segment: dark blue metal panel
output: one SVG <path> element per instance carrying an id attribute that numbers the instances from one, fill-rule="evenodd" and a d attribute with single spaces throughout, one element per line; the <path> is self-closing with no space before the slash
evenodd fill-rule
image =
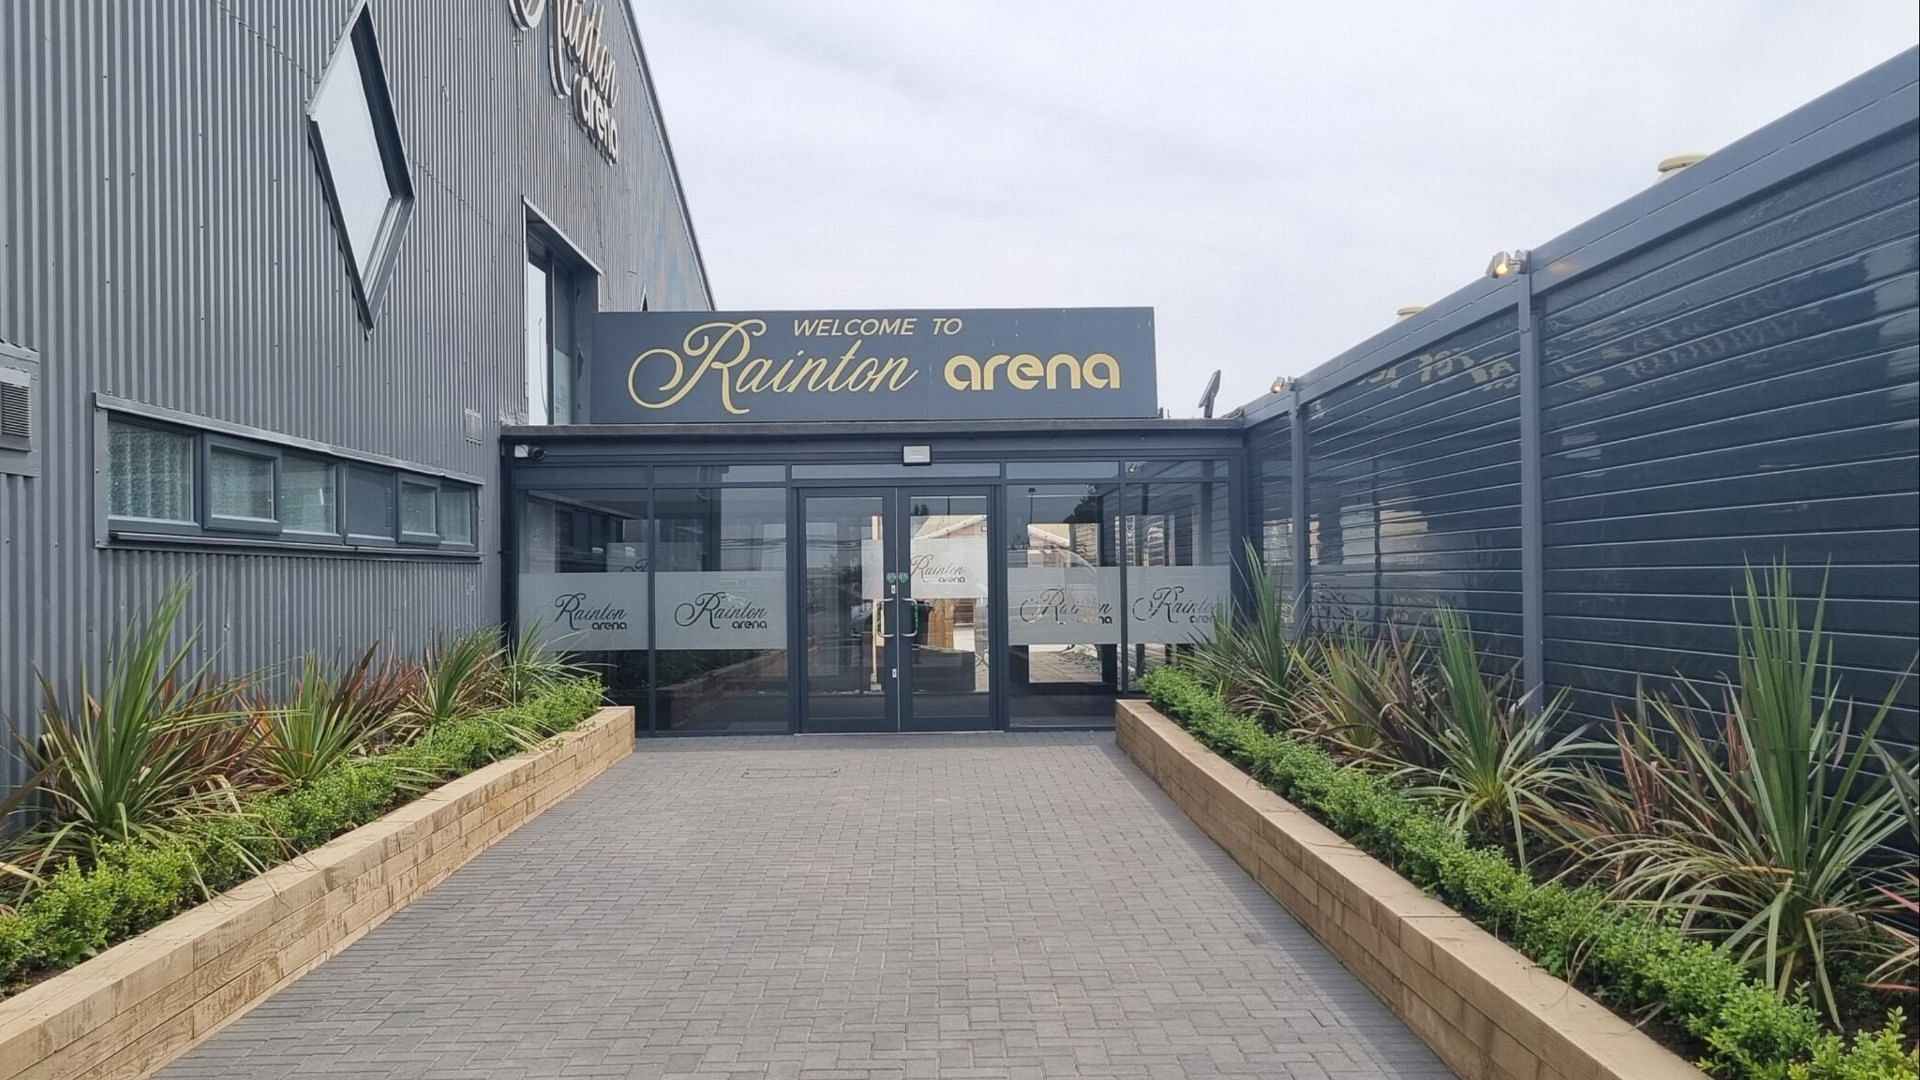
<path id="1" fill-rule="evenodd" d="M 1248 520 L 1253 540 L 1281 598 L 1291 600 L 1300 588 L 1297 574 L 1294 493 L 1293 431 L 1290 414 L 1281 414 L 1249 430 Z"/>
<path id="2" fill-rule="evenodd" d="M 1389 620 L 1425 618 L 1437 604 L 1462 609 L 1498 656 L 1519 660 L 1521 631 L 1519 407 L 1517 314 L 1511 305 L 1433 345 L 1309 402 L 1305 409 L 1310 452 L 1307 464 L 1313 615 L 1321 629 L 1353 628 L 1376 632 Z"/>
<path id="3" fill-rule="evenodd" d="M 1879 699 L 1913 660 L 1920 601 L 1914 566 L 1920 527 L 1920 350 L 1920 203 L 1915 199 L 1920 143 L 1910 131 L 1872 142 L 1542 295 L 1547 669 L 1550 680 L 1572 689 L 1583 717 L 1603 720 L 1641 678 L 1718 677 L 1733 666 L 1732 594 L 1741 589 L 1743 567 L 1786 560 L 1799 590 L 1811 594 L 1827 578 L 1829 628 L 1846 695 Z M 1915 742 L 1915 684 L 1906 683 L 1892 728 L 1896 741 Z"/>

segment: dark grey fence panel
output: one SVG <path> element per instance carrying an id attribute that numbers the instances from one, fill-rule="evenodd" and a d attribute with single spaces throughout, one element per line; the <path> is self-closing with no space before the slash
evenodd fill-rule
<path id="1" fill-rule="evenodd" d="M 1321 627 L 1377 632 L 1392 620 L 1423 620 L 1440 603 L 1461 609 L 1497 655 L 1520 658 L 1519 415 L 1516 312 L 1510 309 L 1312 401 L 1306 408 L 1308 493 L 1313 617 Z"/>
<path id="2" fill-rule="evenodd" d="M 1296 393 L 1272 395 L 1248 405 L 1250 466 L 1256 478 L 1306 477 L 1302 522 L 1312 557 L 1288 588 L 1309 590 L 1314 630 L 1367 629 L 1447 603 L 1466 611 L 1499 664 L 1529 656 L 1548 692 L 1569 690 L 1577 718 L 1604 722 L 1644 682 L 1672 691 L 1676 675 L 1715 681 L 1734 668 L 1734 601 L 1747 567 L 1786 561 L 1803 596 L 1827 587 L 1826 621 L 1845 695 L 1876 702 L 1899 686 L 1890 734 L 1896 744 L 1915 745 L 1920 682 L 1903 678 L 1920 647 L 1920 139 L 1915 133 L 1920 51 L 1912 50 L 1537 249 L 1523 279 L 1478 280 L 1302 377 Z M 1524 309 L 1538 356 L 1538 458 L 1525 458 L 1517 328 Z M 1254 496 L 1256 529 L 1284 536 L 1276 485 Z M 1522 540 L 1526 520 L 1539 522 L 1537 550 Z M 1523 490 L 1537 460 L 1538 502 Z M 1285 437 L 1304 412 L 1305 441 Z M 1531 606 L 1522 580 L 1531 574 L 1540 586 Z"/>
<path id="3" fill-rule="evenodd" d="M 1542 296 L 1547 680 L 1572 689 L 1579 712 L 1601 719 L 1633 694 L 1638 677 L 1714 679 L 1734 667 L 1731 595 L 1742 588 L 1743 567 L 1785 560 L 1802 592 L 1828 588 L 1827 623 L 1847 694 L 1880 698 L 1913 659 L 1920 594 L 1915 592 L 1916 519 L 1920 517 L 1920 456 L 1916 450 L 1916 268 L 1920 266 L 1920 208 L 1915 199 L 1920 142 L 1910 133 L 1862 148 L 1746 203 L 1737 204 L 1619 262 Z M 1904 689 L 1894 737 L 1912 744 L 1914 687 Z"/>
<path id="4" fill-rule="evenodd" d="M 1252 428 L 1249 433 L 1249 467 L 1246 488 L 1248 503 L 1247 518 L 1255 547 L 1279 595 L 1290 600 L 1299 592 L 1295 552 L 1293 458 L 1291 417 L 1283 415 Z"/>

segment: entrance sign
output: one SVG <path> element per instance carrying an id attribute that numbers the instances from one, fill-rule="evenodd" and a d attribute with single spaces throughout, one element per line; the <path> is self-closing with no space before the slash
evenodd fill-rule
<path id="1" fill-rule="evenodd" d="M 1204 640 L 1212 634 L 1216 612 L 1226 611 L 1231 601 L 1229 568 L 1225 566 L 1178 566 L 1130 567 L 1128 582 L 1129 643 L 1188 644 Z"/>
<path id="2" fill-rule="evenodd" d="M 518 576 L 519 622 L 527 627 L 538 625 L 544 641 L 552 648 L 567 651 L 647 649 L 648 645 L 647 623 L 648 609 L 647 575 L 643 572 L 603 572 L 599 573 L 523 573 Z"/>
<path id="3" fill-rule="evenodd" d="M 1087 308 L 893 311 L 607 312 L 597 316 L 588 413 L 594 423 L 1095 418 L 1153 417 L 1158 413 L 1152 308 Z"/>
<path id="4" fill-rule="evenodd" d="M 619 133 L 614 107 L 618 97 L 618 69 L 605 38 L 605 0 L 589 8 L 587 0 L 552 0 L 553 11 L 549 67 L 550 86 L 556 96 L 568 102 L 569 110 L 590 141 L 609 163 L 617 163 L 619 155 Z M 509 0 L 508 8 L 515 25 L 526 31 L 537 30 L 549 6 L 549 0 Z"/>
<path id="5" fill-rule="evenodd" d="M 777 571 L 661 571 L 656 574 L 658 648 L 664 649 L 783 649 L 787 648 L 786 573 Z"/>
<path id="6" fill-rule="evenodd" d="M 988 594 L 988 569 L 983 531 L 967 536 L 941 537 L 915 537 L 907 571 L 910 576 L 909 594 L 918 599 L 986 599 Z M 886 595 L 883 570 L 883 556 L 879 543 L 866 539 L 861 546 L 863 599 L 877 600 Z"/>
<path id="7" fill-rule="evenodd" d="M 1008 644 L 1016 646 L 1047 645 L 1099 645 L 1120 644 L 1120 629 L 1117 611 L 1120 601 L 1121 569 L 1117 567 L 1014 567 L 1008 569 Z"/>

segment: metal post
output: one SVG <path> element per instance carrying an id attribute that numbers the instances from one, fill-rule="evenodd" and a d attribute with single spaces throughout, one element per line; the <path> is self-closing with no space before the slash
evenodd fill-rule
<path id="1" fill-rule="evenodd" d="M 1302 632 L 1309 626 L 1310 554 L 1307 490 L 1307 435 L 1304 399 L 1297 385 L 1291 389 L 1290 440 L 1291 496 L 1292 510 L 1294 585 L 1292 601 L 1296 634 Z"/>
<path id="2" fill-rule="evenodd" d="M 1513 286 L 1517 311 L 1520 413 L 1522 662 L 1523 685 L 1529 710 L 1536 711 L 1543 706 L 1544 692 L 1542 415 L 1541 410 L 1541 347 L 1534 319 L 1531 254 L 1523 254 Z"/>

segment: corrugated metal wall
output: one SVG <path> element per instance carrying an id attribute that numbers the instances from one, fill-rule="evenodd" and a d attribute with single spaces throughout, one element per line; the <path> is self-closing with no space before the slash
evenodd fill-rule
<path id="1" fill-rule="evenodd" d="M 1531 274 L 1503 282 L 1480 280 L 1309 374 L 1295 390 L 1248 406 L 1253 474 L 1286 470 L 1306 485 L 1311 610 L 1318 629 L 1422 615 L 1438 601 L 1466 610 L 1497 656 L 1530 659 L 1548 690 L 1568 689 L 1580 718 L 1604 721 L 1642 678 L 1670 688 L 1673 675 L 1715 679 L 1733 666 L 1733 597 L 1747 567 L 1786 560 L 1805 595 L 1828 585 L 1827 621 L 1845 694 L 1878 702 L 1920 653 L 1920 144 L 1915 128 L 1920 53 L 1911 51 L 1532 252 Z M 1916 681 L 1902 686 L 1890 736 L 1908 748 L 1916 744 Z M 1296 408 L 1307 418 L 1305 462 L 1280 456 Z M 1529 538 L 1526 476 L 1531 452 L 1538 480 L 1537 531 Z M 1539 420 L 1535 444 L 1526 431 L 1530 401 Z M 1528 559 L 1539 575 L 1529 602 Z"/>
<path id="2" fill-rule="evenodd" d="M 605 162 L 549 89 L 548 25 L 518 32 L 504 4 L 373 0 L 372 11 L 417 197 L 390 288 L 371 332 L 360 321 L 307 136 L 305 108 L 356 6 L 351 0 L 290 4 L 267 0 L 194 0 L 104 5 L 32 0 L 0 6 L 0 337 L 38 350 L 44 370 L 44 476 L 0 479 L 0 710 L 30 722 L 35 666 L 67 679 L 174 578 L 196 579 L 192 611 L 228 669 L 379 639 L 413 650 L 430 634 L 499 618 L 498 422 L 523 416 L 521 303 L 526 199 L 602 268 L 601 307 L 705 308 L 712 305 L 622 2 L 608 0 L 606 29 L 619 71 L 620 162 Z M 92 395 L 97 392 L 488 478 L 480 507 L 484 560 L 460 562 L 96 548 Z M 463 410 L 477 409 L 489 425 L 478 445 L 463 437 Z M 20 777 L 10 761 L 1 788 Z"/>

